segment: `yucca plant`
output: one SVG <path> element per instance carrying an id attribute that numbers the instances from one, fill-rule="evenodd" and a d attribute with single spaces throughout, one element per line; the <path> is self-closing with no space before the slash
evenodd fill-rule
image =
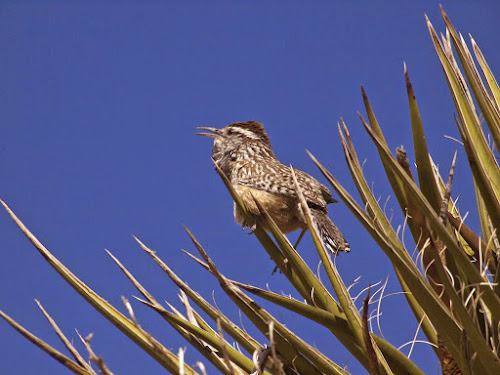
<path id="1" fill-rule="evenodd" d="M 499 347 L 500 297 L 498 259 L 499 242 L 496 229 L 500 227 L 500 171 L 494 150 L 500 147 L 500 89 L 479 48 L 471 37 L 471 41 L 478 68 L 462 36 L 456 32 L 443 10 L 446 32 L 440 39 L 428 19 L 427 25 L 457 110 L 455 120 L 473 176 L 481 233 L 475 233 L 465 224 L 452 198 L 452 186 L 455 158 L 451 162 L 449 174 L 442 176 L 428 153 L 423 125 L 410 79 L 405 66 L 405 74 L 414 144 L 414 155 L 410 157 L 401 146 L 392 154 L 366 94 L 362 89 L 367 119 L 360 114 L 361 123 L 375 145 L 418 251 L 414 254 L 406 248 L 369 186 L 356 153 L 355 142 L 345 123 L 341 119 L 338 129 L 347 164 L 361 200 L 357 201 L 313 155 L 309 155 L 330 184 L 391 262 L 409 307 L 440 362 L 443 374 L 500 374 Z M 339 365 L 302 339 L 277 319 L 276 314 L 261 307 L 255 298 L 266 300 L 277 307 L 294 312 L 301 318 L 315 322 L 328 330 L 372 374 L 423 374 L 418 365 L 385 339 L 372 332 L 369 322 L 370 287 L 359 311 L 355 300 L 336 269 L 335 263 L 321 241 L 311 219 L 309 209 L 295 180 L 295 186 L 308 221 L 309 229 L 327 279 L 321 280 L 276 226 L 261 206 L 270 234 L 257 225 L 253 233 L 302 300 L 231 280 L 224 276 L 192 233 L 185 229 L 200 255 L 187 254 L 219 282 L 221 288 L 238 308 L 268 340 L 260 343 L 179 278 L 157 254 L 136 238 L 140 246 L 178 287 L 185 311 L 181 312 L 171 304 L 161 305 L 114 255 L 108 253 L 142 295 L 138 301 L 154 310 L 222 374 L 349 374 L 349 370 Z M 171 373 L 187 374 L 206 373 L 204 364 L 199 361 L 197 370 L 184 362 L 184 348 L 174 354 L 139 325 L 130 302 L 123 298 L 129 316 L 121 313 L 80 280 L 45 248 L 2 201 L 7 211 L 22 231 L 44 257 L 84 299 Z M 97 373 L 59 329 L 40 304 L 41 309 L 71 354 L 71 358 L 59 352 L 35 336 L 1 311 L 1 316 L 22 334 L 76 374 L 93 374 Z M 112 373 L 92 350 L 89 338 L 83 339 L 91 360 L 103 374 Z M 245 212 L 245 207 L 224 174 L 218 169 L 221 178 L 237 205 Z M 493 142 L 488 144 L 482 119 L 487 126 Z M 452 45 L 459 61 L 455 60 Z"/>

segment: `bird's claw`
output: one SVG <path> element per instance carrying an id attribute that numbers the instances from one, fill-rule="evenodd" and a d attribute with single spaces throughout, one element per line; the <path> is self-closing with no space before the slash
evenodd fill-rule
<path id="1" fill-rule="evenodd" d="M 242 225 L 242 229 L 248 234 L 253 234 L 256 229 L 257 226 L 255 222 L 253 225 L 249 226 L 247 222 L 245 220 Z M 244 229 L 248 228 L 251 230 L 248 232 Z"/>
<path id="2" fill-rule="evenodd" d="M 241 229 L 246 230 L 244 229 L 249 228 L 250 230 L 249 232 L 245 231 L 246 233 L 250 235 L 254 233 L 256 229 L 256 224 L 251 225 L 253 226 L 245 226 Z"/>
<path id="3" fill-rule="evenodd" d="M 276 265 L 273 270 L 272 273 L 273 276 L 277 271 L 279 268 L 281 274 L 282 272 L 281 267 L 280 269 L 278 265 Z M 283 261 L 283 267 L 287 267 L 288 261 L 288 260 L 286 257 Z"/>

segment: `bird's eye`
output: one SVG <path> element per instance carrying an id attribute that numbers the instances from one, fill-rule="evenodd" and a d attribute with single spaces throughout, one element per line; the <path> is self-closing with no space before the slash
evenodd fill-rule
<path id="1" fill-rule="evenodd" d="M 227 133 L 230 135 L 233 134 L 233 130 L 229 129 Z"/>

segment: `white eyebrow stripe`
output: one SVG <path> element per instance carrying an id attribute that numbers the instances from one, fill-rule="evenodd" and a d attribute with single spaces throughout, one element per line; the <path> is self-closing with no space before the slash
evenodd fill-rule
<path id="1" fill-rule="evenodd" d="M 238 132 L 249 138 L 254 139 L 259 139 L 259 136 L 253 132 L 249 130 L 237 127 L 234 127 L 233 130 Z"/>

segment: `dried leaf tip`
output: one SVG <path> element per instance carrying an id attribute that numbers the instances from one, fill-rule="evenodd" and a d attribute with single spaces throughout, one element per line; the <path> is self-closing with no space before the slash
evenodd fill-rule
<path id="1" fill-rule="evenodd" d="M 414 96 L 412 85 L 410 80 L 408 71 L 405 63 L 404 65 L 404 71 L 405 79 L 407 90 L 407 91 L 412 93 Z"/>
<path id="2" fill-rule="evenodd" d="M 442 4 L 439 4 L 441 13 L 443 18 L 445 19 L 445 23 L 447 20 L 449 23 L 449 19 L 446 13 L 445 12 L 443 7 Z"/>
<path id="3" fill-rule="evenodd" d="M 0 198 L 0 202 L 4 207 L 8 213 L 12 216 L 12 212 L 7 204 L 1 199 Z"/>
<path id="4" fill-rule="evenodd" d="M 132 234 L 133 235 L 131 235 L 134 240 L 136 241 L 142 246 L 144 245 L 136 236 Z"/>
<path id="5" fill-rule="evenodd" d="M 361 87 L 362 96 L 364 101 L 368 100 L 367 95 L 363 86 L 364 85 L 359 86 Z"/>
<path id="6" fill-rule="evenodd" d="M 347 138 L 350 138 L 350 134 L 348 129 L 345 123 L 341 117 L 341 119 L 342 127 L 345 133 Z"/>

